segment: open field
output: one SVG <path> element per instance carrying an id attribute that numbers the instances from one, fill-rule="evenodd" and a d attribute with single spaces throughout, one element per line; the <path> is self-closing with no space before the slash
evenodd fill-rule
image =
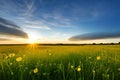
<path id="1" fill-rule="evenodd" d="M 0 80 L 120 80 L 120 45 L 95 45 L 75 46 L 39 46 L 31 45 L 27 45 L 25 46 L 0 46 Z"/>

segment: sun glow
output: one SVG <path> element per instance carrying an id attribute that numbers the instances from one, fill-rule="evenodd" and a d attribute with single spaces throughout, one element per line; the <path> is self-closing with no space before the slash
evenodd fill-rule
<path id="1" fill-rule="evenodd" d="M 28 41 L 30 44 L 34 44 L 37 43 L 37 42 L 39 38 L 40 37 L 34 34 L 30 34 L 28 35 L 29 37 Z"/>

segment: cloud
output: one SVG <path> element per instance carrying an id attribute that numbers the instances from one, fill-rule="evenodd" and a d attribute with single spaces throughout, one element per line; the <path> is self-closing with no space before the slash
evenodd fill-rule
<path id="1" fill-rule="evenodd" d="M 41 29 L 52 29 L 50 27 L 46 25 L 41 21 L 36 21 L 28 20 L 24 19 L 24 25 L 22 25 L 28 28 L 31 28 L 36 29 L 34 28 Z"/>
<path id="2" fill-rule="evenodd" d="M 120 38 L 120 32 L 113 32 L 115 33 L 109 32 L 103 32 L 101 33 L 88 33 L 74 36 L 71 37 L 67 40 L 74 41 L 78 41 L 82 40 L 80 41 L 85 40 L 92 40 L 103 39 L 107 39 L 116 38 Z"/>
<path id="3" fill-rule="evenodd" d="M 9 19 L 11 20 L 15 20 L 17 24 L 23 25 L 21 27 L 25 28 L 40 29 L 44 29 L 49 30 L 55 27 L 71 27 L 72 25 L 71 18 L 66 17 L 62 14 L 60 14 L 64 12 L 64 8 L 63 7 L 63 12 L 61 8 L 62 6 L 58 7 L 57 5 L 50 5 L 51 1 L 35 0 L 20 0 L 20 2 L 16 0 L 17 1 L 13 1 L 7 0 L 8 1 L 2 0 L 0 0 L 1 5 L 0 6 L 0 13 L 1 15 L 4 14 L 3 17 L 5 14 L 5 17 L 9 18 L 9 16 L 13 18 L 14 19 Z M 50 10 L 49 9 L 49 5 L 51 9 L 52 8 L 54 9 Z M 56 6 L 56 8 L 53 8 L 53 6 Z M 60 9 L 58 12 L 58 8 Z M 30 22 L 25 22 L 28 21 Z M 2 5 L 3 4 L 5 5 Z"/>
<path id="4" fill-rule="evenodd" d="M 20 27 L 16 25 L 12 22 L 2 18 L 0 18 L 0 35 L 12 36 L 24 38 L 28 38 L 27 32 L 26 34 Z"/>
<path id="5" fill-rule="evenodd" d="M 11 28 L 15 28 L 20 29 L 20 27 L 16 25 L 12 22 L 4 19 L 0 17 L 0 25 L 4 25 Z"/>
<path id="6" fill-rule="evenodd" d="M 8 41 L 12 39 L 0 38 L 0 41 Z"/>

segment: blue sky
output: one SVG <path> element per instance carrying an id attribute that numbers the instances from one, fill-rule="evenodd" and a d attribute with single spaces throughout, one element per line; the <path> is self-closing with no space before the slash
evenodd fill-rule
<path id="1" fill-rule="evenodd" d="M 5 19 L 3 20 L 9 21 L 13 24 L 19 26 L 20 33 L 30 36 L 35 37 L 38 42 L 43 43 L 81 43 L 100 42 L 116 42 L 120 41 L 120 14 L 120 10 L 119 5 L 120 1 L 118 0 L 0 0 L 0 18 Z M 10 33 L 11 29 L 6 30 L 8 31 L 3 30 L 1 30 L 5 28 L 1 28 L 0 37 L 0 42 L 4 43 L 7 41 L 8 43 L 12 43 L 16 41 L 16 43 L 22 42 L 25 43 L 28 41 L 24 37 L 11 33 L 11 35 L 7 35 Z M 89 37 L 93 36 L 93 34 L 98 34 L 97 36 L 98 38 L 100 33 L 101 35 L 101 33 L 105 35 L 107 34 L 107 35 L 106 38 L 102 38 L 100 34 L 100 38 L 89 40 Z M 87 38 L 87 42 L 86 40 L 82 41 L 81 36 L 89 34 L 90 33 L 91 35 Z M 6 26 L 5 22 L 4 25 L 2 20 L 0 23 L 1 23 L 0 27 L 9 27 L 9 24 Z M 71 42 L 70 38 L 76 38 L 77 35 L 77 41 L 73 39 Z M 115 37 L 111 36 L 115 34 Z M 108 35 L 109 32 L 110 35 Z"/>

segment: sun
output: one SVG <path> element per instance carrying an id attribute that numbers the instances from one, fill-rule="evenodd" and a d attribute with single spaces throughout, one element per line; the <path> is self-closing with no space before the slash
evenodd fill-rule
<path id="1" fill-rule="evenodd" d="M 28 42 L 28 43 L 33 44 L 37 43 L 37 41 L 39 38 L 40 37 L 34 34 L 28 34 L 29 37 Z"/>

